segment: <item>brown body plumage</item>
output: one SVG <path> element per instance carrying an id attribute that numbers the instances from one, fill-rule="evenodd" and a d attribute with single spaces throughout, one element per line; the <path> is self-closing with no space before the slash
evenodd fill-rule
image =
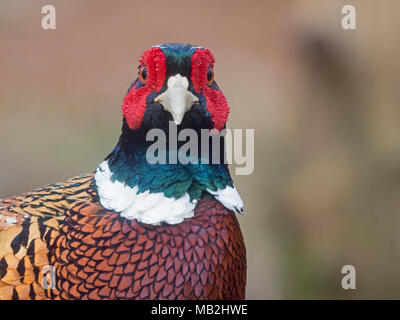
<path id="1" fill-rule="evenodd" d="M 117 213 L 104 209 L 96 202 L 92 184 L 92 175 L 84 175 L 70 180 L 63 184 L 55 184 L 30 193 L 0 201 L 0 299 L 243 299 L 246 278 L 245 249 L 241 232 L 235 215 L 214 199 L 202 198 L 195 210 L 195 216 L 177 225 L 152 226 L 121 218 Z M 44 289 L 42 284 L 44 276 L 47 282 L 55 281 L 55 289 Z M 55 268 L 55 276 L 52 280 L 43 268 L 49 265 Z"/>

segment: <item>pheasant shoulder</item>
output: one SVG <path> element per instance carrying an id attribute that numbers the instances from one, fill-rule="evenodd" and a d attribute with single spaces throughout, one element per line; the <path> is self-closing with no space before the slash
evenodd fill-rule
<path id="1" fill-rule="evenodd" d="M 65 183 L 53 184 L 22 195 L 0 200 L 0 299 L 45 299 L 51 297 L 52 291 L 43 289 L 42 282 L 44 277 L 43 268 L 50 264 L 51 255 L 50 248 L 59 234 L 60 227 L 64 223 L 66 211 L 73 206 L 75 202 L 84 200 L 89 201 L 93 198 L 89 188 L 93 175 L 87 174 L 69 180 Z"/>

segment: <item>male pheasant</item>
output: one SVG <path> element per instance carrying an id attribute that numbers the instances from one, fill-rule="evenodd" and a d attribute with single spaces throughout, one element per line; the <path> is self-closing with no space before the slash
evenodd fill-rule
<path id="1" fill-rule="evenodd" d="M 176 44 L 155 45 L 142 55 L 137 78 L 129 88 L 122 105 L 123 120 L 122 133 L 117 145 L 93 173 L 73 178 L 64 183 L 54 184 L 22 195 L 0 200 L 0 299 L 245 299 L 246 255 L 244 241 L 234 212 L 242 212 L 242 201 L 234 187 L 225 161 L 203 161 L 203 153 L 194 161 L 174 163 L 171 159 L 178 154 L 178 148 L 184 144 L 179 138 L 175 146 L 169 129 L 174 128 L 179 137 L 191 128 L 199 137 L 199 151 L 207 138 L 201 136 L 202 129 L 214 129 L 214 134 L 225 128 L 230 106 L 214 80 L 214 57 L 208 49 L 187 44 Z M 152 162 L 147 155 L 154 142 L 148 136 L 153 128 L 166 133 L 167 147 L 154 152 L 154 157 L 168 156 L 166 162 Z M 210 159 L 216 151 L 211 148 Z M 224 160 L 223 151 L 219 159 Z"/>

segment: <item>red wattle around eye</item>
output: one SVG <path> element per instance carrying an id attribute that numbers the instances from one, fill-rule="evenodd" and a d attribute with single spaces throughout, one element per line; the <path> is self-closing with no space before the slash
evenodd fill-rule
<path id="1" fill-rule="evenodd" d="M 211 52 L 207 49 L 197 49 L 192 56 L 192 71 L 191 78 L 194 89 L 197 93 L 203 94 L 206 99 L 207 109 L 211 115 L 211 119 L 214 123 L 214 127 L 219 131 L 223 129 L 226 123 L 228 116 L 230 107 L 228 105 L 225 97 L 219 89 L 216 90 L 212 89 L 208 86 L 207 75 L 208 68 L 215 62 L 215 60 Z"/>
<path id="2" fill-rule="evenodd" d="M 141 125 L 146 108 L 146 99 L 151 92 L 159 92 L 164 84 L 166 71 L 165 56 L 161 49 L 156 47 L 148 50 L 142 55 L 140 62 L 146 66 L 147 70 L 146 85 L 137 89 L 133 86 L 124 98 L 122 106 L 121 105 L 123 115 L 127 121 L 128 126 L 133 130 L 139 129 Z"/>

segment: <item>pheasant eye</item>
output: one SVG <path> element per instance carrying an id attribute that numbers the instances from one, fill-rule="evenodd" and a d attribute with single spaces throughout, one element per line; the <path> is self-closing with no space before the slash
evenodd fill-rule
<path id="1" fill-rule="evenodd" d="M 139 66 L 138 75 L 139 79 L 144 83 L 146 83 L 147 77 L 147 70 L 145 66 Z"/>
<path id="2" fill-rule="evenodd" d="M 214 71 L 210 68 L 209 67 L 207 74 L 207 80 L 209 85 L 211 85 L 214 80 Z"/>

